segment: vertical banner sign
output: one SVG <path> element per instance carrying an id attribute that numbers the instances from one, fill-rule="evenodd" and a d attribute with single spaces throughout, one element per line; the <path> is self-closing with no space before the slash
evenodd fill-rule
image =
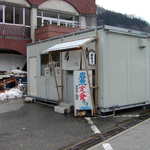
<path id="1" fill-rule="evenodd" d="M 88 82 L 87 72 L 85 71 L 74 71 L 74 96 L 75 112 L 77 111 L 75 110 L 92 110 L 93 108 L 91 98 L 90 92 L 90 88 Z"/>

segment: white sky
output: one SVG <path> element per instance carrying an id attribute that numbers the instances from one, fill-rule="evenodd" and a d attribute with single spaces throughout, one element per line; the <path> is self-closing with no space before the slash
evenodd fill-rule
<path id="1" fill-rule="evenodd" d="M 150 23 L 150 0 L 96 0 L 96 3 L 100 6 L 106 9 L 111 10 L 125 14 L 132 15 L 137 16 L 135 17 L 140 17 L 140 18 L 145 20 Z"/>

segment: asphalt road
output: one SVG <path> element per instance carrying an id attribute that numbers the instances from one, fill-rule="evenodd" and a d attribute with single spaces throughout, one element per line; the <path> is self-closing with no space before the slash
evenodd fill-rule
<path id="1" fill-rule="evenodd" d="M 65 116 L 54 112 L 53 108 L 35 103 L 27 104 L 23 104 L 21 99 L 18 101 L 11 101 L 7 104 L 0 104 L 0 150 L 58 150 L 69 145 L 75 144 L 88 137 L 94 134 L 90 126 L 84 118 L 75 118 L 70 115 Z M 91 118 L 93 122 L 102 133 L 110 130 L 114 128 L 117 124 L 130 118 L 126 117 L 119 117 L 115 118 L 111 117 L 107 118 L 102 118 L 99 116 L 97 117 Z M 135 114 L 133 112 L 130 114 Z M 137 113 L 136 109 L 135 113 Z"/>
<path id="2" fill-rule="evenodd" d="M 26 104 L 23 106 L 18 110 L 6 113 L 4 113 L 0 114 L 0 150 L 57 150 L 69 144 L 72 144 L 78 142 L 83 139 L 93 134 L 89 127 L 89 126 L 83 118 L 74 118 L 70 116 L 66 116 L 59 114 L 55 113 L 52 108 L 45 106 L 37 104 Z"/>
<path id="3" fill-rule="evenodd" d="M 88 149 L 89 150 L 149 150 L 150 148 L 150 141 L 149 143 L 150 137 L 150 119 L 147 120 L 134 127 L 129 129 L 122 133 L 102 143 L 96 145 Z"/>

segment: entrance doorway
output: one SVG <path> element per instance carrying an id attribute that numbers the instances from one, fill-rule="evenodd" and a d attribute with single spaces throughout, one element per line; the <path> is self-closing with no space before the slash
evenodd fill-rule
<path id="1" fill-rule="evenodd" d="M 65 102 L 65 103 L 72 104 L 73 106 L 74 102 L 73 96 L 74 98 L 73 91 L 73 71 L 65 71 L 64 74 L 65 74 L 64 77 L 64 89 L 63 94 L 64 92 L 64 98 L 63 98 Z"/>

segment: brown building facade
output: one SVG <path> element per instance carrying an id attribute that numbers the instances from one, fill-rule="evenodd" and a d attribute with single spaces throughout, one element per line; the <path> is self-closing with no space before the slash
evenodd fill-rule
<path id="1" fill-rule="evenodd" d="M 96 25 L 96 18 L 95 20 L 96 9 L 95 0 L 0 0 L 0 71 L 9 70 L 14 69 L 18 67 L 21 69 L 25 66 L 26 62 L 26 47 L 27 43 L 46 39 L 55 36 L 72 32 Z"/>

